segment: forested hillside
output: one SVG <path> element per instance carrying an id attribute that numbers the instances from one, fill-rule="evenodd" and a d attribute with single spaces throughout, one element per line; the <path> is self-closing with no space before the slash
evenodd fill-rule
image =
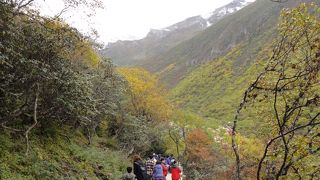
<path id="1" fill-rule="evenodd" d="M 142 53 L 150 53 L 152 58 L 139 58 L 139 67 L 123 67 L 115 66 L 112 59 L 100 56 L 101 52 L 96 42 L 69 25 L 57 16 L 53 17 L 41 16 L 31 0 L 0 0 L 0 179 L 106 179 L 115 180 L 122 179 L 127 167 L 133 167 L 133 157 L 142 156 L 143 162 L 154 153 L 165 155 L 172 154 L 183 168 L 183 173 L 188 180 L 215 179 L 320 179 L 320 174 L 320 105 L 320 3 L 307 0 L 278 1 L 258 0 L 238 11 L 219 19 L 208 28 L 201 29 L 198 23 L 194 24 L 192 18 L 179 25 L 190 22 L 187 32 L 174 34 L 157 39 L 158 44 L 144 44 L 142 48 L 136 40 L 125 44 L 135 44 L 132 50 L 129 45 L 127 55 L 136 55 L 140 48 L 144 49 Z M 88 5 L 98 9 L 101 3 L 96 0 L 77 1 L 67 0 L 68 5 L 76 6 Z M 124 57 L 120 62 L 127 63 L 128 58 Z M 167 46 L 162 49 L 163 42 L 168 42 Z M 156 35 L 149 34 L 145 40 Z"/>
<path id="2" fill-rule="evenodd" d="M 98 56 L 95 49 L 95 44 L 87 37 L 57 18 L 40 17 L 37 11 L 33 10 L 31 1 L 1 1 L 0 8 L 0 20 L 1 24 L 0 45 L 0 129 L 0 179 L 120 179 L 126 170 L 127 166 L 132 166 L 131 155 L 137 153 L 143 155 L 156 151 L 164 152 L 165 147 L 157 133 L 162 131 L 164 125 L 168 120 L 170 106 L 157 88 L 156 78 L 147 74 L 142 78 L 143 71 L 137 71 L 137 74 L 127 74 L 125 70 L 116 70 L 111 61 Z M 158 107 L 163 107 L 163 111 L 159 111 Z M 152 93 L 148 97 L 145 92 Z M 142 83 L 136 84 L 138 79 Z M 147 100 L 149 104 L 143 104 Z"/>
<path id="3" fill-rule="evenodd" d="M 267 59 L 268 55 L 268 48 L 270 48 L 276 34 L 276 28 L 274 25 L 277 21 L 281 9 L 284 5 L 280 5 L 264 1 L 258 1 L 250 6 L 248 11 L 241 11 L 229 17 L 223 20 L 202 34 L 202 40 L 196 39 L 194 43 L 201 45 L 208 41 L 213 41 L 211 45 L 203 45 L 204 48 L 198 48 L 198 52 L 205 56 L 205 48 L 220 46 L 225 44 L 229 47 L 221 47 L 222 51 L 214 58 L 210 61 L 204 57 L 197 60 L 195 64 L 186 64 L 182 63 L 174 67 L 184 69 L 177 77 L 186 74 L 180 82 L 171 90 L 170 97 L 178 106 L 200 114 L 211 121 L 214 125 L 226 125 L 233 120 L 235 110 L 241 99 L 244 91 L 248 85 L 263 68 L 265 61 L 259 59 Z M 253 115 L 253 119 L 247 119 L 247 128 L 251 129 L 255 126 L 260 126 L 253 122 L 255 119 Z M 238 31 L 239 28 L 244 28 L 247 33 L 244 34 Z M 169 72 L 164 72 L 163 76 L 169 76 L 173 75 Z M 221 31 L 226 32 L 219 36 L 219 26 Z M 238 36 L 235 40 L 227 37 Z M 205 36 L 214 38 L 204 38 Z M 183 44 L 185 47 L 189 44 Z M 172 72 L 176 71 L 172 68 Z M 230 42 L 222 43 L 224 41 Z"/>
<path id="4" fill-rule="evenodd" d="M 216 148 L 213 155 L 205 151 L 197 150 L 216 160 L 217 165 L 210 164 L 210 159 L 204 163 L 197 162 L 199 167 L 203 165 L 212 167 L 211 176 L 216 178 L 223 176 L 231 178 L 226 173 L 229 171 L 221 171 L 221 167 L 237 172 L 235 178 L 241 178 L 249 179 L 259 177 L 274 179 L 284 176 L 291 178 L 317 178 L 319 143 L 318 138 L 319 129 L 318 125 L 319 115 L 318 103 L 319 85 L 319 79 L 318 58 L 316 49 L 319 37 L 319 28 L 318 9 L 312 5 L 301 5 L 301 3 L 308 3 L 312 1 L 294 1 L 276 2 L 260 0 L 225 18 L 186 41 L 180 43 L 166 52 L 152 59 L 146 59 L 141 66 L 155 72 L 163 83 L 170 89 L 169 98 L 174 105 L 186 111 L 193 113 L 195 119 L 204 119 L 207 132 L 215 141 L 210 145 Z M 211 172 L 198 168 L 195 174 L 199 173 L 207 177 Z M 232 152 L 228 149 L 233 149 L 236 155 L 236 166 L 232 165 Z M 233 134 L 232 147 L 224 144 L 231 141 L 227 133 Z M 206 138 L 202 137 L 199 144 L 206 144 Z M 190 135 L 201 136 L 201 132 L 193 133 L 189 131 Z M 277 71 L 281 74 L 277 86 Z M 299 146 L 305 142 L 310 145 Z M 279 95 L 276 91 L 282 91 Z M 283 143 L 279 142 L 282 137 Z"/>
<path id="5" fill-rule="evenodd" d="M 276 23 L 280 11 L 283 6 L 282 4 L 276 4 L 269 1 L 259 0 L 258 1 L 221 20 L 201 33 L 187 41 L 180 44 L 153 60 L 146 62 L 145 67 L 154 72 L 160 72 L 160 77 L 169 87 L 173 87 L 196 67 L 209 61 L 214 60 L 224 55 L 241 43 L 248 41 L 252 41 L 263 44 L 265 39 L 272 34 L 263 34 L 270 32 Z M 238 57 L 236 66 L 245 65 L 251 58 L 249 55 L 249 58 L 245 57 Z M 248 53 L 242 55 L 246 56 L 250 54 L 254 55 L 259 51 L 254 44 L 252 48 L 247 49 Z M 262 37 L 261 42 L 257 39 L 253 40 L 255 38 L 259 38 L 258 36 Z M 157 64 L 154 66 L 151 64 Z"/>
<path id="6" fill-rule="evenodd" d="M 319 91 L 319 61 L 316 49 L 319 37 L 319 16 L 312 13 L 317 13 L 318 9 L 311 5 L 301 5 L 296 9 L 282 12 L 278 27 L 261 29 L 249 39 L 237 44 L 225 55 L 219 57 L 207 63 L 200 65 L 189 73 L 181 82 L 171 90 L 170 97 L 178 106 L 198 114 L 205 118 L 215 126 L 232 127 L 233 137 L 244 135 L 252 140 L 258 140 L 257 144 L 267 143 L 264 152 L 261 148 L 255 156 L 264 158 L 258 159 L 258 163 L 247 161 L 253 158 L 240 153 L 245 153 L 247 145 L 240 141 L 236 142 L 236 138 L 233 139 L 233 148 L 236 153 L 238 178 L 243 177 L 250 178 L 257 177 L 267 177 L 271 179 L 276 179 L 282 176 L 287 176 L 294 179 L 298 177 L 303 178 L 313 178 L 318 177 L 318 168 L 311 167 L 319 167 L 318 162 L 319 141 L 317 139 L 319 131 L 318 121 L 319 117 L 318 95 Z M 259 170 L 256 175 L 252 171 L 251 167 L 255 167 Z M 291 1 L 292 4 L 282 4 L 289 7 L 297 5 Z M 301 146 L 305 142 L 310 145 Z M 282 137 L 283 143 L 278 141 Z M 243 148 L 238 150 L 238 145 Z M 262 2 L 258 1 L 255 5 Z M 273 17 L 270 13 L 269 17 Z"/>

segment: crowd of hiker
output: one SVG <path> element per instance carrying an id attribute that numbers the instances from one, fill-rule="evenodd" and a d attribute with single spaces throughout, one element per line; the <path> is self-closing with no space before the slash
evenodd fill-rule
<path id="1" fill-rule="evenodd" d="M 162 156 L 158 154 L 154 154 L 149 156 L 145 163 L 143 161 L 140 156 L 136 155 L 133 158 L 133 168 L 128 166 L 127 170 L 127 174 L 125 174 L 124 179 L 125 180 L 166 180 L 169 172 L 171 175 L 171 180 L 180 180 L 181 178 L 181 172 L 182 172 L 176 160 L 173 155 L 167 156 Z"/>

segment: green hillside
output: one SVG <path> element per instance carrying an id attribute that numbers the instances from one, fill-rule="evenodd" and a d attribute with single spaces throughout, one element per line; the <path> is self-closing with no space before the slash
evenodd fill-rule
<path id="1" fill-rule="evenodd" d="M 275 27 L 280 11 L 280 5 L 264 1 L 258 1 L 231 16 L 224 19 L 195 38 L 190 43 L 201 45 L 202 48 L 191 47 L 188 43 L 182 44 L 177 47 L 177 53 L 185 53 L 173 69 L 161 74 L 164 79 L 175 77 L 183 76 L 181 81 L 172 89 L 170 94 L 171 100 L 181 107 L 198 114 L 210 120 L 214 125 L 220 125 L 224 126 L 231 123 L 234 117 L 235 112 L 245 90 L 263 67 L 262 64 L 256 64 L 257 61 L 261 63 L 261 59 L 265 60 L 266 55 L 263 50 L 272 42 L 275 35 Z M 204 59 L 206 50 L 210 47 L 215 47 L 223 49 L 217 57 L 208 62 L 208 60 L 200 61 L 198 65 L 187 66 L 182 62 L 184 58 L 188 58 L 188 52 L 184 48 L 192 48 L 192 54 L 197 54 Z M 240 33 L 236 30 L 245 24 L 248 28 L 248 34 Z M 248 125 L 253 125 L 254 119 L 248 119 Z M 255 23 L 261 23 L 263 26 L 257 24 Z M 232 43 L 232 47 L 227 47 Z M 213 44 L 217 41 L 217 45 Z"/>
<path id="2" fill-rule="evenodd" d="M 267 31 L 267 32 L 274 27 L 278 19 L 279 13 L 284 5 L 263 0 L 258 0 L 258 1 L 221 20 L 213 26 L 207 29 L 203 32 L 187 41 L 180 44 L 161 56 L 157 57 L 153 60 L 149 60 L 143 65 L 148 69 L 150 69 L 155 72 L 160 72 L 171 64 L 174 64 L 174 68 L 164 72 L 160 75 L 163 81 L 170 87 L 174 87 L 186 74 L 199 65 L 209 61 L 214 60 L 222 56 L 242 42 L 251 40 L 257 36 L 262 35 Z M 237 59 L 237 64 L 239 65 L 244 64 L 252 58 L 250 58 L 251 54 L 246 53 L 248 55 Z M 252 48 L 257 46 L 252 44 Z M 250 53 L 254 51 L 250 49 Z"/>
<path id="3" fill-rule="evenodd" d="M 239 44 L 247 41 L 251 41 L 258 36 L 268 39 L 272 39 L 272 36 L 264 34 L 274 28 L 277 23 L 280 12 L 284 7 L 292 7 L 302 2 L 306 2 L 310 0 L 294 0 L 283 3 L 279 3 L 263 0 L 258 0 L 253 3 L 233 14 L 224 18 L 212 26 L 190 39 L 181 43 L 163 54 L 144 61 L 141 65 L 150 71 L 160 73 L 160 77 L 165 84 L 169 87 L 173 87 L 197 66 L 216 59 L 224 55 Z M 245 64 L 249 61 L 253 59 L 255 53 L 253 49 L 265 42 L 255 39 L 255 43 L 251 43 L 252 48 L 248 48 L 249 52 L 244 56 L 237 59 L 237 65 Z"/>
<path id="4" fill-rule="evenodd" d="M 276 35 L 276 25 L 279 18 L 280 10 L 285 7 L 295 6 L 300 1 L 291 1 L 288 3 L 279 4 L 261 0 L 246 7 L 233 15 L 225 18 L 215 25 L 197 36 L 173 49 L 167 54 L 162 57 L 170 63 L 173 59 L 174 63 L 160 73 L 163 81 L 169 83 L 169 87 L 173 87 L 170 94 L 171 100 L 179 106 L 204 117 L 208 119 L 215 125 L 226 125 L 232 122 L 236 110 L 240 102 L 245 90 L 256 77 L 262 69 L 263 65 L 268 59 L 268 55 L 265 51 L 272 43 Z M 243 128 L 253 128 L 260 125 L 254 122 L 257 118 L 247 118 Z M 217 49 L 221 49 L 214 59 L 208 62 L 209 57 L 208 52 L 210 47 Z M 198 63 L 191 65 L 186 64 L 191 57 L 197 59 Z M 246 26 L 246 33 L 240 32 Z M 255 116 L 252 114 L 247 114 L 247 116 Z M 159 63 L 166 62 L 160 61 Z"/>
<path id="5" fill-rule="evenodd" d="M 236 60 L 244 54 L 246 48 L 251 45 L 240 45 L 236 48 L 235 48 L 225 56 L 221 57 L 214 61 L 199 66 L 186 76 L 176 87 L 172 89 L 170 95 L 172 102 L 176 103 L 179 107 L 183 108 L 202 116 L 210 121 L 213 126 L 221 125 L 219 126 L 231 125 L 238 105 L 241 100 L 243 93 L 262 68 L 262 65 L 254 63 L 244 66 L 245 65 L 239 66 Z M 260 125 L 252 122 L 256 119 L 248 118 L 244 128 L 250 128 L 253 132 L 253 128 Z M 263 52 L 256 56 L 262 57 L 264 56 Z"/>
<path id="6" fill-rule="evenodd" d="M 74 132 L 69 129 L 60 130 L 62 129 L 58 128 L 55 129 L 51 129 L 51 134 L 49 137 L 40 135 L 40 132 L 35 133 L 31 141 L 32 145 L 32 152 L 29 156 L 25 156 L 25 141 L 17 136 L 13 138 L 8 131 L 0 133 L 0 151 L 1 149 L 0 158 L 0 175 L 1 179 L 14 179 L 18 180 L 29 179 L 80 179 L 84 178 L 91 179 L 110 179 L 108 178 L 120 179 L 125 171 L 127 166 L 130 166 L 131 163 L 123 152 L 115 150 L 116 146 L 116 140 L 95 137 L 93 145 L 88 146 L 86 137 L 79 131 Z"/>
<path id="7" fill-rule="evenodd" d="M 26 1 L 1 1 L 0 6 L 0 60 L 0 179 L 6 180 L 43 179 L 121 179 L 128 166 L 132 167 L 133 163 L 131 157 L 135 154 L 145 156 L 153 152 L 163 153 L 167 150 L 161 138 L 156 135 L 166 130 L 159 125 L 167 125 L 170 114 L 171 106 L 163 95 L 155 77 L 142 70 L 138 69 L 136 74 L 129 73 L 128 77 L 118 72 L 110 60 L 101 58 L 96 52 L 94 44 L 76 29 L 58 19 L 40 16 L 38 11 Z M 141 84 L 135 84 L 136 80 Z M 150 92 L 149 96 L 144 92 Z M 141 87 L 144 91 L 140 93 Z"/>
<path id="8" fill-rule="evenodd" d="M 320 115 L 319 106 L 319 64 L 320 60 L 319 31 L 319 16 L 320 8 L 311 4 L 301 4 L 298 8 L 284 10 L 281 14 L 277 28 L 264 29 L 254 36 L 232 48 L 228 53 L 201 65 L 189 72 L 171 91 L 170 97 L 179 107 L 197 114 L 205 118 L 212 127 L 222 126 L 229 128 L 230 138 L 228 143 L 232 142 L 232 148 L 236 158 L 237 175 L 236 179 L 282 179 L 319 179 L 319 119 Z M 242 135 L 252 140 L 251 144 L 257 148 L 253 151 L 258 155 L 246 154 L 248 149 L 255 149 L 247 145 Z M 270 167 L 274 168 L 277 173 L 270 171 Z M 247 158 L 252 155 L 258 158 Z M 241 116 L 235 118 L 236 114 Z"/>
<path id="9" fill-rule="evenodd" d="M 4 0 L 0 5 L 0 180 L 80 179 L 115 180 L 123 179 L 123 175 L 133 167 L 138 180 L 148 180 L 146 163 L 150 168 L 151 160 L 157 167 L 148 171 L 163 178 L 163 170 L 169 162 L 171 168 L 182 167 L 187 180 L 214 179 L 320 179 L 320 35 L 320 2 L 305 4 L 313 0 L 292 0 L 278 3 L 267 0 L 258 0 L 240 11 L 236 8 L 230 11 L 230 15 L 203 31 L 191 29 L 181 34 L 173 34 L 162 41 L 149 41 L 144 48 L 153 58 L 143 61 L 140 67 L 116 67 L 110 59 L 100 57 L 97 52 L 98 43 L 57 17 L 45 17 L 34 7 L 35 0 Z M 125 55 L 126 47 L 116 52 L 126 64 L 127 57 L 139 53 L 142 46 L 131 40 L 127 45 L 135 47 Z M 89 5 L 95 8 L 100 7 L 100 0 L 67 0 L 64 5 L 78 7 Z M 164 32 L 155 30 L 149 37 L 154 37 Z M 243 5 L 248 0 L 233 0 Z M 229 11 L 223 8 L 222 14 Z"/>

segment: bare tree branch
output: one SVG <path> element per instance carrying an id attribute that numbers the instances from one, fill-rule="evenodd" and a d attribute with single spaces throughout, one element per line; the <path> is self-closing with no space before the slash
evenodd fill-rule
<path id="1" fill-rule="evenodd" d="M 38 83 L 35 85 L 37 86 L 35 98 L 34 105 L 34 110 L 33 119 L 34 121 L 32 125 L 27 129 L 25 133 L 26 143 L 27 146 L 26 153 L 24 154 L 28 155 L 30 150 L 29 135 L 30 131 L 36 126 L 38 122 L 37 117 L 37 112 L 38 102 L 40 87 Z"/>

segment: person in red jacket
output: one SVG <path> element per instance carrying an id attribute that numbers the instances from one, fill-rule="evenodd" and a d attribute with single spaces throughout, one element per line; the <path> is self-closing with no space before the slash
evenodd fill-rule
<path id="1" fill-rule="evenodd" d="M 180 180 L 181 169 L 178 167 L 176 161 L 174 161 L 171 166 L 170 168 L 172 176 L 172 180 Z"/>
<path id="2" fill-rule="evenodd" d="M 163 158 L 161 158 L 161 164 L 163 171 L 164 178 L 166 178 L 166 177 L 168 173 L 168 168 L 166 164 L 166 160 Z"/>

